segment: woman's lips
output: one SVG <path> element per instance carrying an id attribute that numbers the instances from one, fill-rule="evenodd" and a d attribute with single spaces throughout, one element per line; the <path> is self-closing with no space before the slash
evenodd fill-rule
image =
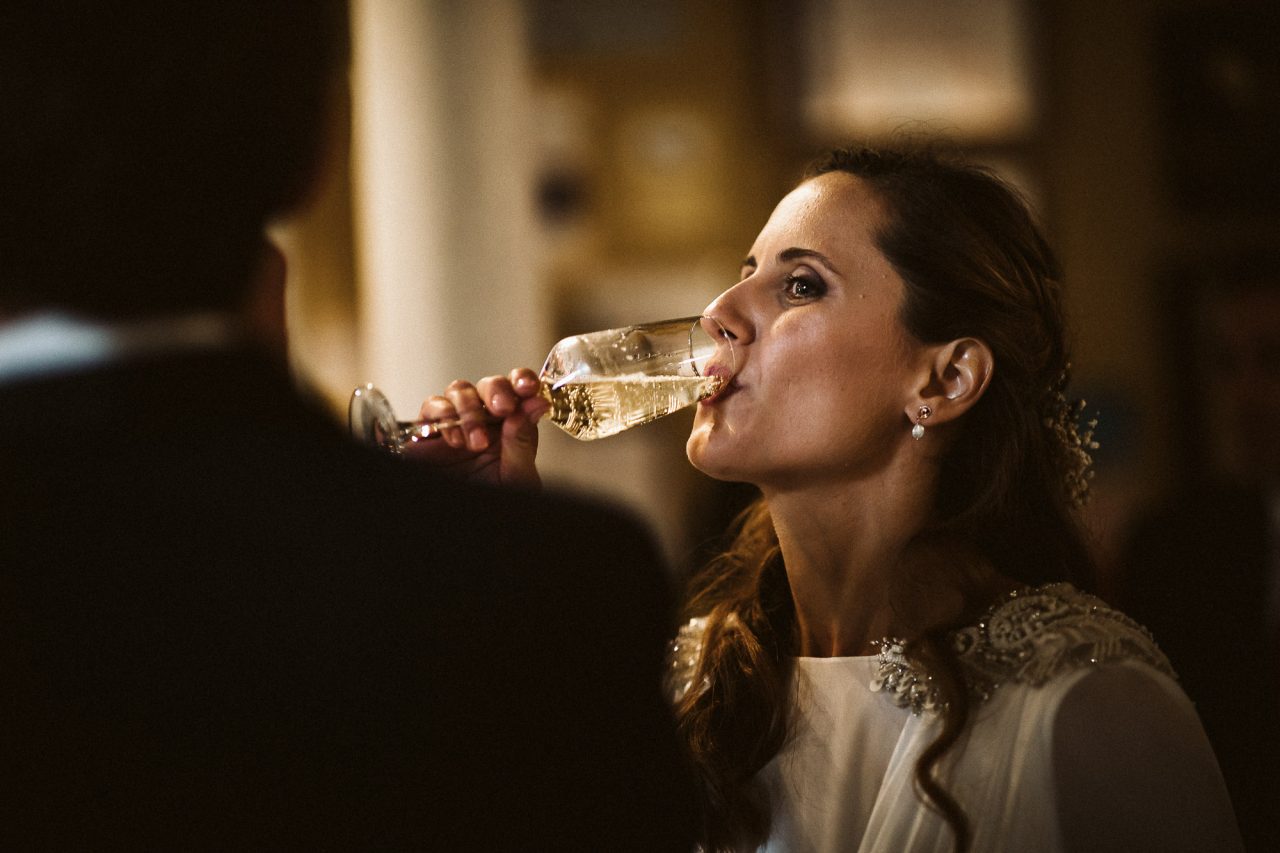
<path id="1" fill-rule="evenodd" d="M 720 377 L 723 383 L 717 391 L 700 401 L 700 404 L 713 404 L 733 394 L 739 387 L 736 378 L 728 369 L 715 365 L 707 367 L 706 375 Z"/>

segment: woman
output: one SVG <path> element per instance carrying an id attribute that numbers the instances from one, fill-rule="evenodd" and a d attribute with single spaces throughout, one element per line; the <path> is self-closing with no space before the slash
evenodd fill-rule
<path id="1" fill-rule="evenodd" d="M 707 307 L 734 340 L 739 370 L 726 390 L 699 405 L 687 449 L 691 463 L 712 477 L 755 484 L 762 498 L 741 517 L 733 545 L 695 582 L 687 623 L 674 647 L 672 681 L 678 716 L 703 783 L 706 850 L 1235 850 L 1241 845 L 1213 755 L 1163 656 L 1142 628 L 1071 585 L 1086 582 L 1090 561 L 1071 512 L 1085 494 L 1090 441 L 1062 393 L 1068 368 L 1057 263 L 1017 194 L 984 171 L 925 152 L 832 152 L 775 210 L 743 264 L 740 281 Z M 534 482 L 535 420 L 545 412 L 530 371 L 459 384 L 423 405 L 423 417 L 461 416 L 467 426 L 448 437 L 456 461 L 475 475 L 503 482 Z M 502 420 L 501 439 L 485 430 L 482 402 Z"/>

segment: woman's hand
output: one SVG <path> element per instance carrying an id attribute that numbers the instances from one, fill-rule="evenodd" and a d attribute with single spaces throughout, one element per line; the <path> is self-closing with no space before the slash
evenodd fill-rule
<path id="1" fill-rule="evenodd" d="M 504 376 L 489 376 L 474 384 L 459 379 L 450 384 L 443 394 L 430 397 L 422 404 L 419 420 L 437 422 L 457 419 L 461 424 L 442 429 L 440 438 L 405 443 L 405 455 L 458 478 L 491 484 L 539 488 L 540 480 L 535 463 L 538 442 L 537 421 L 549 410 L 549 403 L 540 396 L 538 375 L 528 368 L 519 368 Z"/>

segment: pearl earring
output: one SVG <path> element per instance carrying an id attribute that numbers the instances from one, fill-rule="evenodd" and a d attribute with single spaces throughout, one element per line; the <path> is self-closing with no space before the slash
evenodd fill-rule
<path id="1" fill-rule="evenodd" d="M 925 428 L 922 422 L 928 418 L 932 413 L 931 407 L 922 404 L 917 411 L 915 423 L 911 431 L 912 438 L 918 441 L 922 439 L 925 433 Z"/>

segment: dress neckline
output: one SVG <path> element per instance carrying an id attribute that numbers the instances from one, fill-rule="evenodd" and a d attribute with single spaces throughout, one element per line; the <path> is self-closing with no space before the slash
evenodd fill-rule
<path id="1" fill-rule="evenodd" d="M 816 666 L 835 665 L 840 662 L 874 662 L 880 659 L 881 653 L 877 652 L 866 655 L 817 656 L 798 655 L 792 658 L 798 663 Z"/>

